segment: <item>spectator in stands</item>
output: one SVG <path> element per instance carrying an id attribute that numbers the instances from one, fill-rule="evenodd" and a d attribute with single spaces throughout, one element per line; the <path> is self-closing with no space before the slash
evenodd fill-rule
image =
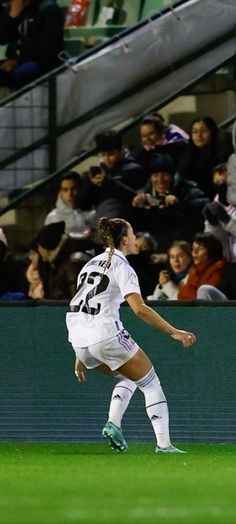
<path id="1" fill-rule="evenodd" d="M 231 189 L 227 187 L 227 183 L 228 173 L 226 164 L 220 164 L 213 169 L 213 182 L 218 189 L 213 202 L 206 205 L 203 211 L 203 215 L 206 220 L 205 223 L 205 231 L 211 232 L 213 234 L 220 240 L 223 246 L 223 253 L 227 260 L 231 262 L 236 262 L 236 206 L 228 203 L 227 198 L 230 198 L 231 194 Z"/>
<path id="2" fill-rule="evenodd" d="M 198 298 L 198 289 L 204 284 L 209 284 L 219 288 L 223 279 L 227 264 L 223 254 L 222 246 L 219 240 L 213 235 L 209 233 L 201 232 L 194 236 L 192 243 L 192 252 L 193 264 L 190 269 L 186 281 L 180 285 L 178 295 L 178 300 L 194 300 Z"/>
<path id="3" fill-rule="evenodd" d="M 28 297 L 32 299 L 43 299 L 45 296 L 45 288 L 44 290 L 46 278 L 45 270 L 47 266 L 43 261 L 38 251 L 37 246 L 34 242 L 32 242 L 28 258 L 30 262 L 26 270 L 25 275 L 25 279 L 26 283 L 25 287 L 25 291 Z"/>
<path id="4" fill-rule="evenodd" d="M 150 180 L 140 193 L 134 197 L 132 203 L 134 211 L 132 219 L 132 223 L 136 230 L 143 228 L 153 234 L 157 240 L 159 250 L 164 253 L 168 248 L 171 242 L 179 238 L 189 241 L 195 233 L 203 229 L 204 223 L 201 211 L 208 201 L 195 182 L 181 178 L 179 174 L 175 173 L 172 161 L 167 155 L 153 155 L 149 168 L 150 176 Z"/>
<path id="5" fill-rule="evenodd" d="M 83 183 L 77 199 L 77 204 L 81 209 L 90 210 L 95 207 L 96 213 L 94 221 L 94 228 L 96 228 L 98 219 L 103 216 L 107 216 L 108 218 L 119 217 L 129 217 L 132 199 L 136 193 L 134 190 L 107 175 L 104 169 L 100 166 L 91 166 L 88 174 L 84 176 Z"/>
<path id="6" fill-rule="evenodd" d="M 22 291 L 24 279 L 24 272 L 25 268 L 24 264 L 22 260 L 15 257 L 8 245 L 7 239 L 1 227 L 0 230 L 0 300 L 13 300 L 18 299 L 27 298 Z"/>
<path id="7" fill-rule="evenodd" d="M 157 251 L 157 243 L 155 239 L 149 232 L 145 231 L 140 231 L 136 233 L 136 241 L 137 253 L 132 255 L 128 255 L 128 260 L 130 264 L 134 269 L 138 276 L 141 290 L 144 297 L 151 292 L 155 284 L 155 280 L 156 266 L 153 261 L 153 256 Z"/>
<path id="8" fill-rule="evenodd" d="M 147 172 L 153 153 L 165 154 L 171 156 L 173 162 L 176 170 L 178 167 L 179 159 L 185 150 L 189 135 L 175 125 L 165 126 L 163 118 L 159 113 L 154 113 L 149 115 L 145 116 L 140 125 L 140 132 L 141 144 L 132 150 L 132 154 L 136 161 L 141 164 L 144 170 Z"/>
<path id="9" fill-rule="evenodd" d="M 107 176 L 126 185 L 131 188 L 138 189 L 142 187 L 146 179 L 143 168 L 135 161 L 128 150 L 124 147 L 122 136 L 119 132 L 111 130 L 97 135 L 96 140 L 96 146 L 101 159 L 101 166 L 104 170 Z"/>
<path id="10" fill-rule="evenodd" d="M 55 0 L 10 0 L 6 8 L 0 3 L 0 45 L 7 45 L 6 54 L 6 58 L 1 62 L 0 69 L 0 86 L 8 86 L 14 89 L 18 89 L 23 86 L 60 65 L 58 56 L 59 52 L 63 50 L 63 34 L 64 18 L 62 10 L 57 4 Z"/>
<path id="11" fill-rule="evenodd" d="M 220 163 L 226 162 L 233 149 L 232 146 L 231 136 L 226 133 L 220 132 L 214 119 L 208 116 L 201 117 L 197 117 L 192 124 L 191 128 L 189 144 L 180 159 L 179 166 L 179 170 L 184 178 L 193 180 L 197 182 L 200 188 L 206 196 L 212 199 L 215 194 L 215 190 L 212 178 L 212 171 L 215 166 Z"/>
<path id="12" fill-rule="evenodd" d="M 167 263 L 166 268 L 160 271 L 159 276 L 159 281 L 154 290 L 152 295 L 147 296 L 147 300 L 177 300 L 179 287 L 185 280 L 188 274 L 192 262 L 191 249 L 191 245 L 187 242 L 183 240 L 175 240 L 170 246 L 167 252 Z"/>
<path id="13" fill-rule="evenodd" d="M 178 126 L 174 124 L 171 123 L 167 125 L 165 124 L 165 120 L 162 114 L 158 112 L 154 112 L 153 111 L 152 116 L 159 120 L 164 127 L 163 130 L 162 136 L 160 141 L 160 145 L 164 145 L 170 143 L 179 142 L 183 142 L 188 143 L 189 139 L 189 136 L 187 132 Z"/>
<path id="14" fill-rule="evenodd" d="M 197 296 L 199 300 L 215 301 L 219 301 L 236 300 L 236 262 L 232 263 L 229 263 L 226 269 L 221 283 L 218 289 L 217 287 L 210 285 L 203 285 L 199 287 Z"/>
<path id="15" fill-rule="evenodd" d="M 88 236 L 92 233 L 91 224 L 95 214 L 95 210 L 89 211 L 83 211 L 77 207 L 77 199 L 82 183 L 82 179 L 78 173 L 71 171 L 61 175 L 60 184 L 56 206 L 46 217 L 45 221 L 45 225 L 61 221 L 65 221 L 65 232 L 69 234 L 78 234 Z"/>
<path id="16" fill-rule="evenodd" d="M 65 232 L 65 223 L 62 221 L 50 224 L 43 227 L 39 232 L 35 240 L 37 250 L 43 261 L 47 266 L 46 276 L 44 284 L 44 288 L 45 298 L 52 299 L 68 299 L 72 297 L 76 290 L 77 279 L 78 273 L 86 262 L 95 254 L 94 245 L 91 240 L 86 238 L 82 239 L 74 239 L 69 237 Z"/>

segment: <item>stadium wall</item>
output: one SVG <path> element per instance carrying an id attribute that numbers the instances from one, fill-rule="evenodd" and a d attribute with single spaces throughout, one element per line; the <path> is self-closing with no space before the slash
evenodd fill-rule
<path id="1" fill-rule="evenodd" d="M 26 306 L 0 307 L 1 321 L 0 341 L 1 345 L 0 390 L 1 397 L 0 410 L 0 441 L 47 442 L 102 442 L 101 429 L 106 420 L 110 396 L 115 381 L 94 371 L 89 372 L 88 382 L 82 385 L 78 383 L 74 375 L 74 354 L 67 340 L 65 321 L 66 306 L 54 307 L 42 304 L 38 307 L 28 307 L 30 301 Z M 173 442 L 193 442 L 236 443 L 236 391 L 235 387 L 236 365 L 236 336 L 235 307 L 168 307 L 160 306 L 157 310 L 168 320 L 180 328 L 192 330 L 198 337 L 197 344 L 191 349 L 185 349 L 179 344 L 139 320 L 128 307 L 123 307 L 121 312 L 124 323 L 140 346 L 145 348 L 153 361 L 169 403 L 171 432 Z M 154 441 L 152 429 L 145 413 L 142 394 L 137 390 L 124 418 L 124 433 L 129 442 L 142 442 Z"/>

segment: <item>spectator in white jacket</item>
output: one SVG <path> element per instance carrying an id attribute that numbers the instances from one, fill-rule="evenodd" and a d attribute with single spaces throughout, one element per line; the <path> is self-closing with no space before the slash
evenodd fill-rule
<path id="1" fill-rule="evenodd" d="M 77 207 L 77 198 L 82 182 L 82 178 L 77 172 L 70 171 L 63 175 L 60 180 L 60 184 L 56 206 L 45 218 L 45 225 L 61 221 L 65 222 L 65 232 L 68 234 L 89 236 L 92 232 L 92 226 L 91 226 L 95 211 L 84 211 Z"/>
<path id="2" fill-rule="evenodd" d="M 166 269 L 161 270 L 159 274 L 159 281 L 152 295 L 147 296 L 147 300 L 177 300 L 179 285 L 184 282 L 188 274 L 188 272 L 192 262 L 191 251 L 191 247 L 189 243 L 183 240 L 175 240 L 170 246 L 167 252 L 167 265 Z"/>
<path id="3" fill-rule="evenodd" d="M 227 164 L 221 164 L 215 167 L 212 174 L 214 185 L 218 188 L 213 202 L 207 204 L 203 210 L 203 215 L 205 219 L 205 231 L 214 234 L 222 243 L 224 255 L 229 262 L 236 262 L 236 206 L 228 202 L 228 198 L 230 198 L 230 193 L 227 182 L 228 176 Z"/>

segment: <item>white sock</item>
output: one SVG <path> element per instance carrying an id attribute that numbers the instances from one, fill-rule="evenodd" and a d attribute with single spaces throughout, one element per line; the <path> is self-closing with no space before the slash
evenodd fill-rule
<path id="1" fill-rule="evenodd" d="M 114 423 L 117 427 L 121 427 L 122 418 L 136 389 L 137 388 L 136 383 L 127 378 L 123 377 L 119 374 L 119 378 L 122 377 L 122 378 L 116 385 L 112 393 L 110 405 L 109 412 L 108 420 Z"/>
<path id="2" fill-rule="evenodd" d="M 136 384 L 143 393 L 145 397 L 145 401 L 146 411 L 154 430 L 158 446 L 163 448 L 167 447 L 171 445 L 169 433 L 169 416 L 167 402 L 158 378 L 153 367 L 142 379 L 136 381 Z"/>

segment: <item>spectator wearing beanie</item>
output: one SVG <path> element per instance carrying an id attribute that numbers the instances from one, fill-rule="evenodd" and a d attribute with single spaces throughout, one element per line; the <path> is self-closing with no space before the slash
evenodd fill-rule
<path id="1" fill-rule="evenodd" d="M 158 243 L 159 249 L 162 252 L 167 250 L 171 242 L 180 238 L 189 241 L 195 233 L 203 229 L 204 225 L 201 210 L 209 200 L 204 195 L 195 182 L 183 179 L 178 172 L 175 171 L 171 158 L 167 155 L 154 154 L 152 158 L 149 167 L 149 181 L 139 194 L 135 196 L 132 203 L 134 211 L 133 222 L 137 230 L 143 228 L 153 234 Z"/>
<path id="2" fill-rule="evenodd" d="M 47 265 L 46 279 L 44 285 L 45 298 L 50 299 L 70 299 L 75 294 L 78 274 L 86 262 L 95 254 L 93 249 L 94 245 L 92 241 L 88 239 L 78 239 L 70 238 L 65 232 L 65 223 L 61 221 L 59 222 L 50 224 L 43 227 L 39 232 L 35 240 L 38 251 L 42 259 Z"/>

